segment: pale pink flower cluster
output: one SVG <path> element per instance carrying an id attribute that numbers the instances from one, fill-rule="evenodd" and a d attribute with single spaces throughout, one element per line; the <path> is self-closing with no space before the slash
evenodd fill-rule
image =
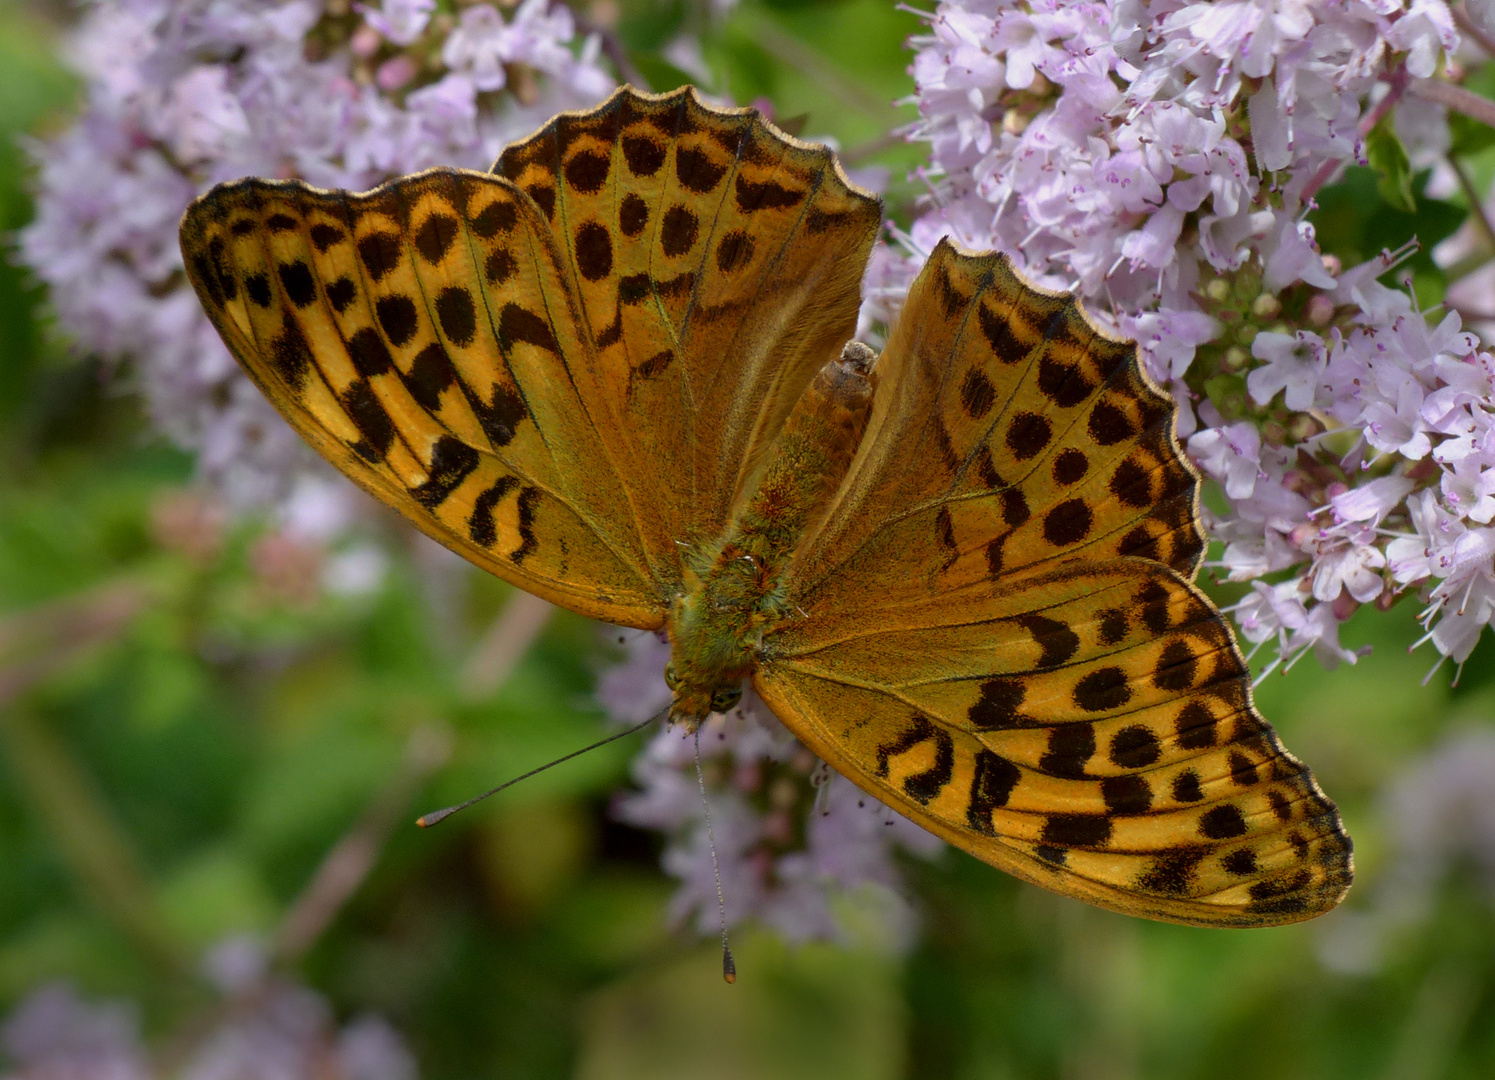
<path id="1" fill-rule="evenodd" d="M 1093 312 L 1139 342 L 1144 366 L 1180 402 L 1179 433 L 1203 474 L 1221 484 L 1230 509 L 1206 520 L 1225 552 L 1216 566 L 1230 579 L 1257 583 L 1235 614 L 1248 641 L 1275 644 L 1280 664 L 1312 650 L 1329 665 L 1359 656 L 1339 643 L 1339 625 L 1363 603 L 1387 606 L 1406 591 L 1424 596 L 1429 640 L 1461 664 L 1495 611 L 1495 445 L 1492 359 L 1457 318 L 1418 311 L 1406 292 L 1380 283 L 1402 252 L 1345 271 L 1320 252 L 1308 217 L 1314 193 L 1345 164 L 1364 163 L 1366 137 L 1387 122 L 1418 159 L 1446 150 L 1449 132 L 1441 108 L 1407 93 L 1414 81 L 1439 77 L 1460 39 L 1442 0 L 1117 0 L 1077 3 L 970 0 L 940 4 L 915 42 L 918 120 L 909 137 L 930 143 L 926 209 L 900 240 L 911 254 L 903 270 L 881 258 L 866 317 L 886 319 L 896 306 L 897 288 L 945 234 L 968 248 L 1005 250 L 1036 282 L 1079 292 Z"/>
<path id="2" fill-rule="evenodd" d="M 282 1080 L 416 1080 L 419 1072 L 413 1056 L 398 1033 L 378 1016 L 362 1016 L 340 1026 L 325 998 L 303 985 L 265 971 L 262 950 L 245 939 L 227 939 L 208 953 L 204 974 L 221 996 L 218 1011 L 207 1014 L 211 1021 L 176 1032 L 175 1048 L 186 1053 L 171 1075 L 182 1080 L 232 1080 L 257 1076 Z M 66 983 L 54 982 L 31 991 L 0 1024 L 0 1056 L 8 1065 L 0 1080 L 148 1080 L 162 1074 L 141 1037 L 138 1010 L 130 1001 L 88 1002 Z"/>
<path id="3" fill-rule="evenodd" d="M 596 39 L 577 42 L 569 8 L 528 0 L 506 15 L 487 3 L 466 5 L 459 19 L 437 15 L 434 0 L 395 0 L 356 6 L 341 0 L 105 0 L 89 6 L 70 44 L 70 57 L 86 84 L 86 99 L 78 120 L 60 135 L 30 147 L 38 168 L 35 221 L 20 234 L 21 258 L 47 286 L 62 329 L 80 349 L 114 361 L 143 394 L 154 421 L 177 443 L 196 452 L 203 475 L 239 505 L 285 500 L 308 476 L 325 470 L 236 367 L 184 281 L 176 227 L 189 201 L 214 183 L 244 176 L 301 177 L 319 186 L 365 189 L 391 177 L 439 164 L 487 169 L 505 143 L 532 131 L 557 111 L 591 105 L 611 91 L 614 80 L 600 64 Z"/>
<path id="4" fill-rule="evenodd" d="M 916 914 L 901 891 L 895 851 L 927 856 L 942 848 L 939 840 L 820 764 L 750 691 L 730 714 L 713 716 L 701 727 L 699 746 L 728 924 L 751 920 L 774 929 L 787 940 L 856 940 L 897 951 L 912 943 Z M 658 732 L 632 766 L 638 789 L 618 799 L 614 812 L 621 821 L 666 833 L 665 870 L 681 882 L 670 909 L 674 918 L 708 935 L 718 927 L 718 895 L 700 788 L 695 771 L 695 740 L 675 727 Z M 597 696 L 617 722 L 637 723 L 663 710 L 672 697 L 662 677 L 670 646 L 653 634 L 625 636 L 626 660 L 604 674 Z"/>

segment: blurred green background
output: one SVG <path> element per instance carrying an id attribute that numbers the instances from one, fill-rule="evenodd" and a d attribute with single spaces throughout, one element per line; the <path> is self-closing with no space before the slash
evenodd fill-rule
<path id="1" fill-rule="evenodd" d="M 1382 792 L 1451 730 L 1493 729 L 1495 656 L 1482 646 L 1453 690 L 1444 671 L 1420 686 L 1433 653 L 1413 653 L 1415 601 L 1356 617 L 1345 640 L 1375 648 L 1358 666 L 1325 673 L 1311 658 L 1261 688 L 1260 706 L 1339 803 L 1358 848 L 1359 882 L 1346 908 L 1312 924 L 1262 931 L 1208 931 L 1129 920 L 1039 891 L 953 852 L 906 869 L 925 928 L 909 956 L 821 945 L 791 948 L 760 932 L 737 935 L 738 985 L 721 984 L 716 944 L 671 932 L 657 837 L 614 823 L 607 812 L 635 746 L 617 743 L 532 781 L 429 834 L 409 826 L 410 817 L 579 746 L 603 730 L 590 689 L 612 654 L 592 623 L 556 614 L 521 651 L 493 634 L 513 593 L 498 581 L 433 560 L 391 519 L 381 539 L 395 560 L 379 592 L 352 600 L 307 599 L 304 565 L 265 542 L 263 522 L 219 522 L 192 492 L 193 462 L 150 431 L 134 398 L 60 343 L 23 271 L 0 263 L 0 1016 L 48 980 L 67 979 L 87 997 L 134 1000 L 153 1046 L 190 1027 L 216 999 L 197 973 L 204 949 L 243 932 L 274 942 L 279 963 L 331 1000 L 339 1018 L 377 1011 L 405 1036 L 427 1078 L 1158 1078 L 1471 1078 L 1495 1076 L 1495 926 L 1488 881 L 1460 863 L 1438 880 L 1431 907 L 1391 926 L 1377 960 L 1347 974 L 1321 962 L 1338 923 L 1372 916 L 1395 859 Z M 655 90 L 685 81 L 657 50 L 693 19 L 721 89 L 742 103 L 765 97 L 783 119 L 804 115 L 806 135 L 833 135 L 858 163 L 891 166 L 890 210 L 906 223 L 917 188 L 903 179 L 922 154 L 887 137 L 912 111 L 887 105 L 911 92 L 905 40 L 920 23 L 883 0 L 747 0 L 718 22 L 675 0 L 622 0 L 617 31 Z M 77 87 L 55 58 L 65 7 L 0 5 L 0 225 L 14 231 L 30 214 L 18 137 L 65 124 Z M 1444 236 L 1464 212 L 1420 199 L 1418 215 L 1390 214 L 1362 176 L 1325 193 L 1321 238 L 1349 262 L 1418 230 Z M 318 910 L 317 874 L 331 852 L 360 853 L 373 858 L 367 878 L 346 904 Z M 495 693 L 462 688 L 475 654 L 515 665 Z"/>

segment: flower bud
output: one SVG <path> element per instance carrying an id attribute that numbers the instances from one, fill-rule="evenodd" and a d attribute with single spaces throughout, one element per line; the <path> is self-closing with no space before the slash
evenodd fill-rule
<path id="1" fill-rule="evenodd" d="M 368 58 L 372 56 L 379 50 L 383 39 L 377 30 L 367 24 L 362 24 L 355 30 L 349 41 L 350 51 L 359 58 Z"/>
<path id="2" fill-rule="evenodd" d="M 1332 320 L 1335 308 L 1333 302 L 1326 296 L 1322 294 L 1315 294 L 1309 301 L 1306 307 L 1305 313 L 1308 323 L 1317 328 L 1321 328 L 1327 325 Z"/>
<path id="3" fill-rule="evenodd" d="M 1237 373 L 1245 369 L 1251 357 L 1247 350 L 1238 345 L 1233 345 L 1225 350 L 1221 363 L 1222 370 L 1232 373 Z"/>
<path id="4" fill-rule="evenodd" d="M 1251 306 L 1252 314 L 1260 318 L 1274 318 L 1281 313 L 1282 306 L 1277 297 L 1271 294 L 1265 293 L 1256 297 Z"/>
<path id="5" fill-rule="evenodd" d="M 1293 442 L 1303 442 L 1320 432 L 1321 426 L 1314 417 L 1306 413 L 1300 413 L 1293 416 L 1287 426 L 1287 434 Z"/>

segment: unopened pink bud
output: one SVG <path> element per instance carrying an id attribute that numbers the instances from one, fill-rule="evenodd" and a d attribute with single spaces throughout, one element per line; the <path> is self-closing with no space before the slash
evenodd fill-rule
<path id="1" fill-rule="evenodd" d="M 387 93 L 398 90 L 410 82 L 418 72 L 418 65 L 408 54 L 399 54 L 381 65 L 376 74 L 376 84 Z"/>
<path id="2" fill-rule="evenodd" d="M 1335 308 L 1333 302 L 1326 296 L 1322 294 L 1315 294 L 1308 302 L 1305 313 L 1308 323 L 1315 327 L 1324 327 L 1332 320 Z"/>
<path id="3" fill-rule="evenodd" d="M 383 39 L 377 30 L 365 23 L 359 26 L 352 36 L 349 42 L 349 48 L 354 55 L 364 59 L 373 56 L 381 46 Z"/>
<path id="4" fill-rule="evenodd" d="M 1341 591 L 1331 604 L 1331 612 L 1337 621 L 1342 622 L 1347 620 L 1360 606 L 1359 602 L 1345 589 L 1341 589 Z"/>

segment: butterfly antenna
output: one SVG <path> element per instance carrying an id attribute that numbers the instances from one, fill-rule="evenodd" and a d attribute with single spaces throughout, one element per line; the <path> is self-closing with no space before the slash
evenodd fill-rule
<path id="1" fill-rule="evenodd" d="M 697 726 L 695 733 L 695 768 L 703 806 L 704 816 L 718 899 L 722 941 L 723 973 L 724 981 L 732 985 L 736 980 L 736 971 L 735 960 L 729 947 L 723 890 L 718 860 L 710 818 L 709 809 L 699 751 L 700 730 Z"/>
<path id="2" fill-rule="evenodd" d="M 636 732 L 660 719 L 667 712 L 667 708 L 637 724 L 556 759 L 510 780 L 484 793 L 456 805 L 422 815 L 415 823 L 422 828 L 433 827 L 452 815 L 492 796 L 522 781 L 567 761 Z"/>

